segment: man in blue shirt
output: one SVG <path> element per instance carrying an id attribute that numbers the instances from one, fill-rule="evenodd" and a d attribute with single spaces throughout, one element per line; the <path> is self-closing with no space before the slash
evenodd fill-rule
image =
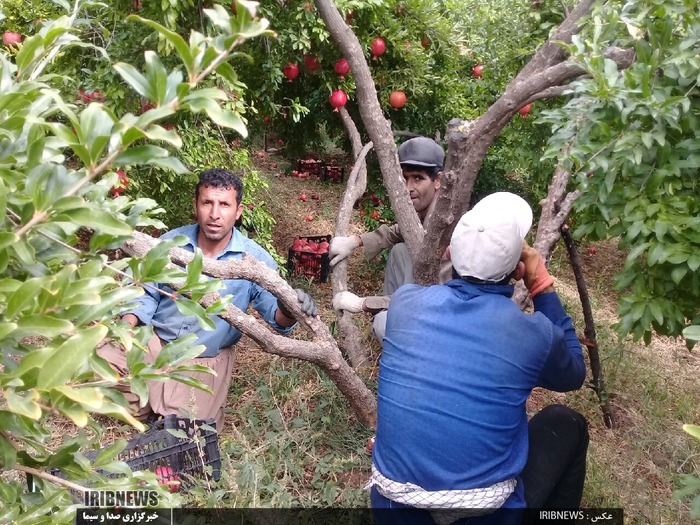
<path id="1" fill-rule="evenodd" d="M 196 344 L 205 345 L 204 353 L 189 363 L 207 366 L 217 374 L 192 374 L 212 389 L 211 394 L 176 381 L 148 381 L 149 398 L 146 407 L 138 406 L 138 397 L 122 385 L 121 389 L 129 401 L 137 417 L 144 419 L 152 413 L 160 415 L 191 413 L 198 419 L 216 418 L 218 431 L 222 430 L 224 407 L 232 377 L 234 352 L 233 347 L 243 335 L 222 318 L 214 317 L 215 328 L 212 332 L 202 329 L 194 316 L 183 316 L 171 298 L 148 288 L 139 300 L 141 306 L 121 316 L 131 327 L 151 324 L 155 335 L 149 343 L 149 362 L 153 361 L 163 345 L 191 333 L 198 335 Z M 252 256 L 276 271 L 277 266 L 272 257 L 254 241 L 242 235 L 234 226 L 242 211 L 243 184 L 237 175 L 223 169 L 209 169 L 200 174 L 193 202 L 197 223 L 173 230 L 163 235 L 163 240 L 184 234 L 189 240 L 182 248 L 194 252 L 196 248 L 201 249 L 204 256 L 219 260 L 240 259 L 244 253 Z M 296 323 L 294 317 L 285 310 L 272 293 L 253 282 L 241 279 L 222 280 L 225 286 L 220 295 L 233 295 L 232 303 L 244 312 L 251 304 L 265 320 L 279 333 L 288 334 Z M 107 343 L 97 350 L 122 375 L 128 374 L 126 354 L 120 345 Z M 308 315 L 317 315 L 317 308 L 312 298 L 299 288 L 297 294 L 302 310 Z"/>
<path id="2" fill-rule="evenodd" d="M 581 503 L 588 438 L 586 419 L 573 410 L 556 405 L 545 408 L 528 423 L 525 403 L 533 388 L 538 386 L 561 392 L 580 388 L 585 378 L 585 364 L 572 321 L 563 308 L 540 255 L 523 241 L 532 223 L 532 210 L 522 198 L 503 192 L 487 196 L 461 218 L 453 234 L 448 252 L 454 268 L 454 280 L 428 288 L 410 284 L 399 288 L 391 301 L 379 371 L 377 435 L 374 447 L 371 500 L 373 508 L 412 509 L 409 517 L 401 515 L 398 522 L 425 523 L 519 523 L 523 514 L 507 510 L 528 507 L 573 508 Z M 534 302 L 535 314 L 524 314 L 512 300 L 511 278 L 524 280 Z M 378 511 L 378 523 L 393 517 Z"/>

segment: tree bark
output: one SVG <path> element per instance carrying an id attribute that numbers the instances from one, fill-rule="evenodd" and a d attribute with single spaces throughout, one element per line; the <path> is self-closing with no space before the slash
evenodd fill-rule
<path id="1" fill-rule="evenodd" d="M 356 83 L 356 100 L 363 124 L 374 146 L 389 199 L 408 248 L 414 259 L 417 255 L 423 239 L 424 231 L 417 214 L 412 204 L 402 176 L 397 151 L 389 121 L 384 116 L 378 98 L 374 82 L 362 48 L 357 38 L 337 9 L 332 0 L 315 0 L 315 5 L 329 32 L 349 64 Z"/>
<path id="2" fill-rule="evenodd" d="M 285 357 L 295 358 L 314 363 L 323 369 L 347 399 L 353 411 L 361 422 L 374 429 L 376 423 L 376 398 L 344 359 L 334 339 L 325 324 L 318 318 L 306 316 L 301 310 L 294 290 L 275 271 L 250 256 L 245 255 L 239 260 L 219 261 L 204 257 L 202 273 L 216 278 L 249 280 L 267 289 L 276 296 L 286 309 L 312 337 L 311 341 L 296 340 L 272 332 L 266 325 L 232 305 L 228 305 L 226 313 L 220 316 L 242 333 L 252 338 L 266 352 Z M 141 258 L 160 241 L 135 231 L 133 237 L 123 243 L 122 250 L 129 255 Z M 168 254 L 174 264 L 185 267 L 192 259 L 194 254 L 180 248 L 172 248 Z M 207 308 L 221 298 L 218 294 L 209 294 L 198 302 Z"/>
<path id="3" fill-rule="evenodd" d="M 592 376 L 592 387 L 598 396 L 604 423 L 610 429 L 616 428 L 615 418 L 610 405 L 601 366 L 596 336 L 595 324 L 584 275 L 576 247 L 568 228 L 565 224 L 562 228 L 562 233 L 574 273 L 584 316 L 584 338 L 583 342 L 588 352 Z"/>
<path id="4" fill-rule="evenodd" d="M 344 107 L 339 110 L 340 115 L 351 141 L 355 161 L 348 178 L 347 186 L 341 201 L 336 221 L 334 236 L 347 236 L 354 204 L 362 195 L 365 191 L 367 183 L 366 155 L 374 145 L 370 142 L 363 147 L 360 134 L 354 122 Z M 339 345 L 343 350 L 353 368 L 359 371 L 364 369 L 369 365 L 368 352 L 362 341 L 362 334 L 354 322 L 352 313 L 345 311 L 338 313 Z M 332 292 L 334 296 L 339 292 L 347 290 L 347 278 L 348 262 L 346 258 L 334 266 L 331 276 Z"/>

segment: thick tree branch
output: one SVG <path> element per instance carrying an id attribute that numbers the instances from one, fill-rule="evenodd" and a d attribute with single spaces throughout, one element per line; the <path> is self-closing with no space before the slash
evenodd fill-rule
<path id="1" fill-rule="evenodd" d="M 362 147 L 361 137 L 354 122 L 344 107 L 340 111 L 340 115 L 351 141 L 355 161 L 348 178 L 346 190 L 341 201 L 336 221 L 334 236 L 347 236 L 354 203 L 360 198 L 366 189 L 367 179 L 366 156 L 373 146 L 372 141 Z M 358 370 L 365 368 L 368 364 L 368 353 L 363 345 L 361 332 L 353 321 L 353 314 L 345 311 L 338 313 L 339 344 L 345 353 L 351 365 Z M 348 262 L 346 258 L 334 267 L 331 276 L 332 291 L 334 295 L 347 289 L 347 276 Z"/>
<path id="2" fill-rule="evenodd" d="M 454 119 L 448 124 L 446 136 L 448 147 L 443 179 L 452 189 L 442 189 L 434 211 L 425 223 L 425 236 L 420 250 L 414 260 L 414 276 L 417 283 L 426 285 L 437 282 L 440 258 L 435 255 L 443 253 L 449 242 L 454 227 L 461 216 L 469 208 L 473 186 L 488 149 L 517 111 L 528 102 L 561 93 L 564 85 L 585 73 L 580 65 L 567 59 L 566 52 L 558 42 L 571 42 L 571 37 L 579 31 L 582 20 L 591 9 L 594 0 L 582 0 L 569 14 L 547 43 L 542 46 L 524 68 L 508 85 L 503 94 L 486 112 L 473 122 Z M 631 62 L 633 56 L 630 51 L 611 48 L 606 55 L 617 62 L 619 67 L 627 67 Z"/>
<path id="3" fill-rule="evenodd" d="M 353 411 L 364 424 L 373 428 L 376 421 L 376 400 L 374 396 L 343 358 L 341 353 L 327 327 L 320 319 L 307 316 L 301 311 L 295 292 L 275 271 L 250 256 L 245 256 L 239 260 L 219 261 L 204 257 L 202 272 L 213 277 L 225 279 L 245 279 L 256 283 L 272 292 L 313 337 L 313 341 L 296 340 L 274 333 L 253 316 L 249 315 L 232 305 L 228 305 L 226 313 L 220 316 L 242 333 L 256 341 L 264 351 L 285 357 L 291 357 L 311 362 L 323 368 L 348 400 Z M 130 256 L 142 257 L 160 241 L 135 231 L 133 238 L 125 241 L 121 249 Z M 169 252 L 170 259 L 179 266 L 184 266 L 192 260 L 194 254 L 179 248 L 172 248 Z M 205 307 L 212 305 L 220 298 L 218 294 L 209 294 L 199 301 Z"/>
<path id="4" fill-rule="evenodd" d="M 396 147 L 389 122 L 384 116 L 377 95 L 374 83 L 362 48 L 356 36 L 348 26 L 331 0 L 315 0 L 316 7 L 330 34 L 349 63 L 356 82 L 356 91 L 357 103 L 363 123 L 376 152 L 387 193 L 405 241 L 413 258 L 418 254 L 424 235 L 423 228 L 412 204 L 401 174 Z"/>

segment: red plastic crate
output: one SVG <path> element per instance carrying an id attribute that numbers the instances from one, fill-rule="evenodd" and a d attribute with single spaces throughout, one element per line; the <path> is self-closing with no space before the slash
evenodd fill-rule
<path id="1" fill-rule="evenodd" d="M 322 283 L 327 281 L 330 269 L 328 252 L 320 254 L 307 251 L 295 251 L 291 246 L 288 251 L 287 269 L 290 277 L 300 277 L 312 279 L 317 282 Z M 326 242 L 330 243 L 332 235 L 324 235 L 320 236 L 299 236 L 298 238 L 304 240 L 317 243 Z"/>
<path id="2" fill-rule="evenodd" d="M 342 183 L 344 179 L 344 167 L 335 165 L 325 165 L 323 169 L 322 180 L 332 182 L 338 183 Z"/>
<path id="3" fill-rule="evenodd" d="M 322 160 L 306 159 L 301 159 L 297 161 L 297 171 L 307 173 L 312 176 L 322 177 L 325 164 Z"/>

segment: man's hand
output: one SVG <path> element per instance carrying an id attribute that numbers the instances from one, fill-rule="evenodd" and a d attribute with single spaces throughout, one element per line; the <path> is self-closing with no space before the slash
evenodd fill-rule
<path id="1" fill-rule="evenodd" d="M 331 240 L 329 248 L 330 266 L 332 267 L 349 256 L 352 251 L 361 245 L 361 240 L 359 236 L 355 235 L 351 236 L 341 236 L 335 237 Z"/>
<path id="2" fill-rule="evenodd" d="M 342 310 L 353 313 L 358 313 L 364 311 L 364 299 L 348 291 L 342 291 L 334 296 L 332 303 L 333 308 L 338 311 Z"/>
<path id="3" fill-rule="evenodd" d="M 526 243 L 523 243 L 523 250 L 521 256 L 521 260 L 525 266 L 523 279 L 531 297 L 535 296 L 551 287 L 554 283 L 554 279 L 549 274 L 542 258 L 538 252 Z"/>
<path id="4" fill-rule="evenodd" d="M 312 297 L 303 290 L 299 288 L 294 290 L 296 292 L 298 300 L 301 304 L 300 305 L 301 310 L 307 315 L 314 316 L 318 315 L 318 309 L 316 304 Z M 295 319 L 292 313 L 287 311 L 278 299 L 278 312 L 291 321 Z M 276 316 L 275 319 L 277 323 L 283 326 L 291 326 L 292 323 L 282 322 Z"/>
<path id="5" fill-rule="evenodd" d="M 301 304 L 301 308 L 303 312 L 307 315 L 316 317 L 318 313 L 318 309 L 316 304 L 312 297 L 303 290 L 299 288 L 295 290 L 298 299 Z"/>

